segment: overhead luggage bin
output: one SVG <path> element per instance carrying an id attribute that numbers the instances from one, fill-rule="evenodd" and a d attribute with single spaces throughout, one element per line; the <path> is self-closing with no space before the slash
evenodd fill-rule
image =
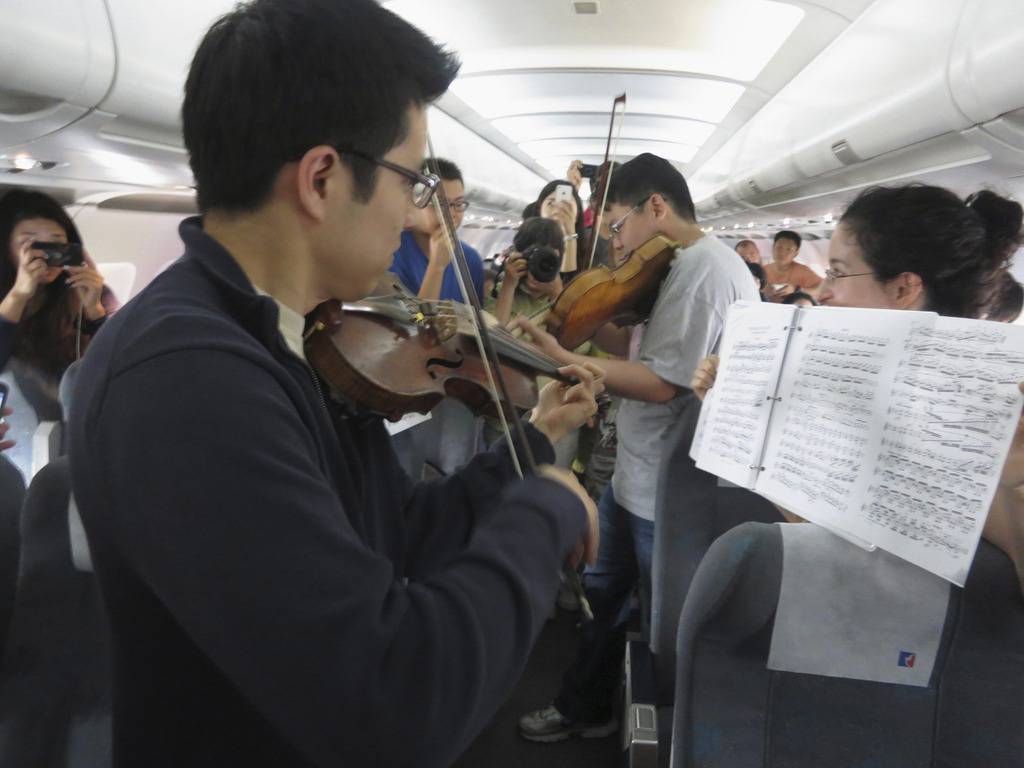
<path id="1" fill-rule="evenodd" d="M 101 102 L 111 86 L 115 71 L 115 49 L 109 20 L 103 0 L 7 0 L 4 15 L 4 42 L 0 49 L 0 72 L 4 73 L 0 86 L 0 154 L 6 148 L 25 143 L 58 130 L 80 118 Z"/>
<path id="2" fill-rule="evenodd" d="M 186 74 L 199 41 L 216 18 L 230 11 L 235 3 L 231 0 L 152 0 L 143 7 L 135 0 L 107 0 L 117 45 L 118 69 L 115 82 L 100 107 L 110 117 L 99 133 L 103 139 L 151 147 L 167 146 L 181 149 L 183 145 L 180 112 Z"/>
<path id="3" fill-rule="evenodd" d="M 730 195 L 755 208 L 815 193 L 803 188 L 828 175 L 834 187 L 854 187 L 864 181 L 857 172 L 847 182 L 844 175 L 868 163 L 988 123 L 1024 105 L 1024 85 L 1007 76 L 1024 53 L 1024 32 L 1018 22 L 1020 8 L 1018 0 L 877 0 L 841 36 L 777 94 L 732 140 L 695 175 L 694 186 L 701 187 L 701 181 L 727 178 Z M 721 180 L 700 203 L 707 215 L 720 215 L 711 201 L 721 189 Z M 928 152 L 929 166 L 963 164 L 962 152 L 940 163 Z M 1015 132 L 996 123 L 1001 142 Z M 879 181 L 897 175 L 880 168 Z M 973 153 L 983 162 L 985 153 Z"/>
<path id="4" fill-rule="evenodd" d="M 951 92 L 958 107 L 973 124 L 986 123 L 1008 113 L 1024 108 L 1024 80 L 1018 76 L 1020 65 L 1024 58 L 1024 26 L 1022 22 L 1022 10 L 1019 0 L 971 0 L 965 7 L 949 62 L 949 83 Z"/>

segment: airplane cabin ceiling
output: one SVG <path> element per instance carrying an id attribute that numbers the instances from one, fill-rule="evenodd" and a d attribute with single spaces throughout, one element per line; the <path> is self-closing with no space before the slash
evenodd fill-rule
<path id="1" fill-rule="evenodd" d="M 692 173 L 859 15 L 873 0 L 825 0 L 821 2 L 781 2 L 766 0 L 599 0 L 596 14 L 579 14 L 572 0 L 521 0 L 513 4 L 488 0 L 384 0 L 381 4 L 413 23 L 458 54 L 463 63 L 461 74 L 439 105 L 447 113 L 546 177 L 562 177 L 571 158 L 597 163 L 604 153 L 612 101 L 619 93 L 627 93 L 627 106 L 616 156 L 622 160 L 648 150 L 672 160 L 686 175 Z"/>

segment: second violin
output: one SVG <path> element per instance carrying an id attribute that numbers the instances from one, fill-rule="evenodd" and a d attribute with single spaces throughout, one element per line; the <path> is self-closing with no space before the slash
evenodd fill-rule
<path id="1" fill-rule="evenodd" d="M 605 323 L 634 324 L 648 318 L 661 285 L 667 275 L 679 244 L 661 235 L 657 235 L 635 250 L 624 263 L 613 269 L 600 265 L 579 274 L 567 285 L 551 308 L 545 320 L 547 327 L 564 348 L 573 349 L 591 338 Z"/>

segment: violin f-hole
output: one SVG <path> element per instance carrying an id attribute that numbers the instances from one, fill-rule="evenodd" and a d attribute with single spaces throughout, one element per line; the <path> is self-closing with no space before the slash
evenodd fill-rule
<path id="1" fill-rule="evenodd" d="M 437 374 L 433 371 L 429 369 L 434 365 L 436 365 L 451 369 L 455 369 L 461 367 L 464 362 L 464 356 L 460 349 L 456 349 L 455 352 L 456 359 L 452 360 L 444 358 L 429 358 L 426 362 L 426 366 L 428 373 L 432 379 L 437 379 Z"/>

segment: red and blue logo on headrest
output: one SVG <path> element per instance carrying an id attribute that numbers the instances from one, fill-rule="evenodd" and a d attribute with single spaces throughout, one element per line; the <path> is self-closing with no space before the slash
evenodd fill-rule
<path id="1" fill-rule="evenodd" d="M 914 668 L 916 657 L 916 653 L 904 651 L 899 651 L 898 667 Z"/>

